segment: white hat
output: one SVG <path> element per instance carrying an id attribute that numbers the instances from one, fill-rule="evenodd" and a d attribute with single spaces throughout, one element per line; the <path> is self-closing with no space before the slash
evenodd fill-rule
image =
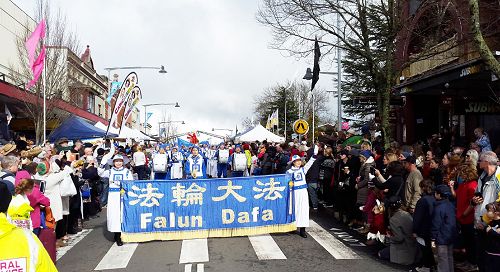
<path id="1" fill-rule="evenodd" d="M 122 155 L 115 155 L 113 158 L 113 162 L 116 160 L 122 160 L 123 162 L 124 159 Z"/>
<path id="2" fill-rule="evenodd" d="M 292 156 L 291 162 L 292 161 L 293 162 L 297 160 L 301 160 L 302 159 L 299 155 L 296 155 Z"/>

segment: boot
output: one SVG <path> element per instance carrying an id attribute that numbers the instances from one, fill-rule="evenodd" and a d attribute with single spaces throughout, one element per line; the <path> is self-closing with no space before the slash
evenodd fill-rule
<path id="1" fill-rule="evenodd" d="M 119 232 L 114 234 L 114 239 L 117 245 L 118 246 L 122 246 L 123 244 L 122 240 L 121 239 L 121 233 Z"/>
<path id="2" fill-rule="evenodd" d="M 299 235 L 304 238 L 307 238 L 307 235 L 305 231 L 305 227 L 301 227 L 300 229 L 299 227 Z"/>

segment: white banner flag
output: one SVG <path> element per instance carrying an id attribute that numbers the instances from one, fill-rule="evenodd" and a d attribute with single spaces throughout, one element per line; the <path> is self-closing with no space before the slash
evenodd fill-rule
<path id="1" fill-rule="evenodd" d="M 138 83 L 138 78 L 136 72 L 132 72 L 127 75 L 127 76 L 123 82 L 119 90 L 118 91 L 119 93 L 112 113 L 112 117 L 109 125 L 113 125 L 114 127 L 118 127 L 117 120 L 118 122 L 118 115 L 120 111 L 125 105 L 133 89 Z"/>

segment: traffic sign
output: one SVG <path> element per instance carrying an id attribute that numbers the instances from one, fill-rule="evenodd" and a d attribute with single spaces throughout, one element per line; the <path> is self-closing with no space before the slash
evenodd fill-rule
<path id="1" fill-rule="evenodd" d="M 294 122 L 293 126 L 294 132 L 300 135 L 303 135 L 307 133 L 309 129 L 309 125 L 307 121 L 303 119 L 298 119 L 298 120 Z"/>

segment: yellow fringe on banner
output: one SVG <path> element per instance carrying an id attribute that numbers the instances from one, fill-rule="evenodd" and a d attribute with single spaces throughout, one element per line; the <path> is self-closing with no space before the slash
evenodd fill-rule
<path id="1" fill-rule="evenodd" d="M 265 226 L 246 228 L 222 229 L 197 230 L 187 231 L 175 231 L 159 232 L 137 233 L 127 233 L 123 232 L 121 236 L 123 242 L 144 242 L 158 240 L 177 240 L 192 239 L 216 237 L 228 237 L 245 236 L 272 233 L 279 233 L 295 231 L 296 227 L 295 222 L 289 224 Z"/>

